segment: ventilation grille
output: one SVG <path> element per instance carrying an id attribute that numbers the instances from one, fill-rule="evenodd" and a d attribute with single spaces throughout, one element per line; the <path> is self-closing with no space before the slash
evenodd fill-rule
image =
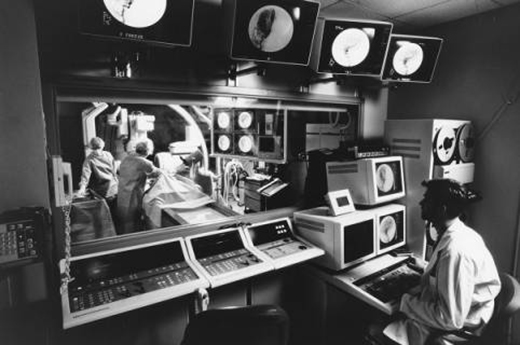
<path id="1" fill-rule="evenodd" d="M 331 175 L 340 174 L 357 173 L 358 171 L 358 166 L 355 162 L 354 164 L 350 163 L 344 163 L 346 164 L 342 164 L 330 165 L 328 167 L 328 174 Z"/>
<path id="2" fill-rule="evenodd" d="M 305 219 L 300 219 L 299 217 L 296 221 L 297 226 L 302 229 L 324 233 L 325 231 L 325 225 L 321 223 Z"/>
<path id="3" fill-rule="evenodd" d="M 398 155 L 402 156 L 406 158 L 421 159 L 421 147 L 422 139 L 412 139 L 396 138 L 392 138 L 391 149 L 392 155 Z"/>

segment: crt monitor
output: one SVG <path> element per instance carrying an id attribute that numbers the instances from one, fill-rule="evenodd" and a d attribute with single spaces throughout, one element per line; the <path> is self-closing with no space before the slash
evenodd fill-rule
<path id="1" fill-rule="evenodd" d="M 362 262 L 376 256 L 376 235 L 375 218 L 373 213 L 365 211 L 356 211 L 338 216 L 332 216 L 329 212 L 328 207 L 318 207 L 316 208 L 300 211 L 294 213 L 294 219 L 298 234 L 315 245 L 325 250 L 325 255 L 317 259 L 317 263 L 327 268 L 334 270 L 341 270 Z"/>
<path id="2" fill-rule="evenodd" d="M 230 21 L 233 25 L 230 39 L 231 43 L 230 54 L 233 59 L 308 66 L 320 3 L 315 1 L 297 0 L 225 0 L 224 5 L 228 12 L 232 12 L 233 16 Z"/>
<path id="3" fill-rule="evenodd" d="M 391 35 L 388 53 L 383 71 L 382 80 L 396 82 L 406 82 L 427 83 L 431 82 L 441 49 L 443 41 L 441 38 L 407 35 Z"/>
<path id="4" fill-rule="evenodd" d="M 392 23 L 376 21 L 320 18 L 317 30 L 317 35 L 313 49 L 311 61 L 312 68 L 321 73 L 343 74 L 380 77 L 383 67 L 393 26 Z"/>
<path id="5" fill-rule="evenodd" d="M 401 198 L 405 195 L 405 186 L 403 164 L 402 156 L 387 156 L 362 159 L 354 161 L 327 162 L 327 183 L 329 191 L 333 191 L 345 189 L 349 189 L 354 203 L 361 205 L 377 205 Z"/>
<path id="6" fill-rule="evenodd" d="M 143 42 L 151 44 L 170 46 L 191 46 L 194 9 L 195 0 L 137 0 L 129 1 L 107 0 L 79 0 L 78 12 L 80 33 L 118 40 L 127 40 Z"/>

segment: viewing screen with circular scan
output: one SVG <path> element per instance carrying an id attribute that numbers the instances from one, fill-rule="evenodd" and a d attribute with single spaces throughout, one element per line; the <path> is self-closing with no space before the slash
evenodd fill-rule
<path id="1" fill-rule="evenodd" d="M 273 52 L 277 52 L 285 48 L 290 42 L 293 36 L 294 30 L 294 25 L 291 17 L 286 10 L 278 6 L 268 5 L 257 10 L 250 19 L 248 31 L 251 42 L 256 48 L 262 51 L 271 53 Z"/>
<path id="2" fill-rule="evenodd" d="M 103 0 L 106 7 L 112 16 L 125 25 L 136 28 L 143 28 L 151 26 L 157 23 L 163 16 L 166 10 L 167 0 Z"/>
<path id="3" fill-rule="evenodd" d="M 393 65 L 396 72 L 404 76 L 408 76 L 414 73 L 419 69 L 422 64 L 424 56 L 423 50 L 420 45 L 416 43 L 403 41 L 399 41 L 395 43 L 399 46 L 393 58 Z"/>
<path id="4" fill-rule="evenodd" d="M 368 56 L 370 49 L 370 40 L 366 33 L 362 30 L 355 28 L 351 28 L 343 31 L 334 39 L 332 46 L 332 56 L 337 63 L 344 67 L 351 67 L 356 66 L 363 62 Z"/>

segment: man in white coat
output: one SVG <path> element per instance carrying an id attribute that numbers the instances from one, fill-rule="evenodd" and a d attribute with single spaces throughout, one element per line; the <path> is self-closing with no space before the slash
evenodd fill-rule
<path id="1" fill-rule="evenodd" d="M 463 186 L 454 180 L 441 179 L 422 182 L 426 189 L 423 200 L 420 202 L 422 218 L 437 230 L 438 238 L 430 260 L 421 279 L 420 288 L 403 295 L 399 310 L 402 317 L 391 323 L 384 330 L 384 335 L 392 341 L 384 342 L 390 344 L 419 345 L 431 343 L 433 335 L 440 332 L 460 330 L 479 335 L 492 316 L 495 298 L 500 290 L 500 279 L 493 258 L 480 235 L 463 223 L 460 217 L 468 203 L 467 193 Z M 447 338 L 436 339 L 435 344 L 452 344 Z"/>

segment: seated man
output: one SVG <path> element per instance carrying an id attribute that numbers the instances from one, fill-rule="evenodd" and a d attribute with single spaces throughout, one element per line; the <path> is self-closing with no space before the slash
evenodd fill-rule
<path id="1" fill-rule="evenodd" d="M 500 281 L 493 258 L 480 235 L 463 223 L 460 218 L 468 202 L 466 189 L 454 180 L 443 179 L 423 182 L 426 189 L 423 200 L 420 202 L 422 218 L 435 227 L 439 236 L 430 260 L 423 275 L 419 290 L 402 295 L 399 309 L 401 317 L 384 328 L 384 336 L 377 336 L 386 344 L 406 344 L 417 345 L 426 344 L 429 336 L 437 330 L 444 331 L 463 330 L 478 335 L 483 329 L 492 316 L 495 298 L 500 290 Z M 441 339 L 437 344 L 450 344 L 449 341 Z"/>

